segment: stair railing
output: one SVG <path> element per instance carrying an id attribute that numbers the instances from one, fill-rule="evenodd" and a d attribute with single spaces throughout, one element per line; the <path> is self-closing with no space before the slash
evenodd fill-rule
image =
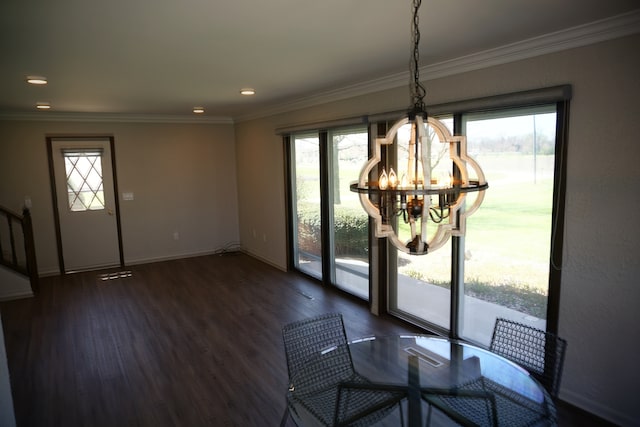
<path id="1" fill-rule="evenodd" d="M 28 277 L 33 291 L 36 292 L 38 288 L 38 277 L 34 238 L 31 214 L 29 209 L 24 207 L 22 216 L 0 205 L 0 264 L 16 272 Z"/>

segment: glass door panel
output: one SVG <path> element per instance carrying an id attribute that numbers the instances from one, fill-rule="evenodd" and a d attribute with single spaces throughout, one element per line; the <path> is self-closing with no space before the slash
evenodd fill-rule
<path id="1" fill-rule="evenodd" d="M 314 277 L 322 279 L 321 214 L 320 175 L 320 162 L 319 139 L 318 134 L 292 135 L 292 169 L 294 170 L 292 187 L 293 191 L 293 212 L 295 220 L 293 229 L 294 239 L 294 264 L 296 268 Z"/>
<path id="2" fill-rule="evenodd" d="M 361 206 L 358 194 L 350 191 L 349 187 L 351 183 L 357 181 L 362 164 L 368 159 L 368 135 L 367 128 L 360 128 L 352 130 L 334 131 L 330 133 L 330 181 L 332 205 L 332 219 L 330 227 L 333 254 L 332 273 L 332 283 L 348 292 L 368 300 L 369 296 L 368 216 Z"/>
<path id="3" fill-rule="evenodd" d="M 443 329 L 450 329 L 451 295 L 451 241 L 442 247 L 425 255 L 409 255 L 392 248 L 391 274 L 390 299 L 389 310 L 401 317 L 407 317 L 420 324 L 436 326 Z M 448 145 L 441 142 L 433 130 L 426 128 L 428 140 L 423 142 L 423 149 L 428 151 L 434 178 L 438 179 L 440 175 L 449 175 L 450 171 L 443 169 L 444 161 L 448 154 Z M 400 171 L 407 170 L 410 152 L 409 143 L 411 126 L 405 125 L 397 132 L 396 154 L 397 164 L 394 169 Z M 407 242 L 411 240 L 411 231 L 403 216 L 396 217 L 395 225 L 400 239 Z M 429 238 L 435 233 L 437 225 L 430 220 L 426 225 Z M 439 118 L 452 132 L 453 117 Z"/>
<path id="4" fill-rule="evenodd" d="M 390 310 L 401 317 L 408 317 L 422 324 L 431 324 L 448 330 L 450 326 L 451 288 L 451 241 L 433 253 L 425 255 L 409 255 L 396 250 L 391 250 L 396 253 L 397 265 L 397 273 L 395 277 L 395 286 L 391 286 L 390 303 Z"/>
<path id="5" fill-rule="evenodd" d="M 510 110 L 505 112 L 465 115 L 463 119 L 464 132 L 468 140 L 468 151 L 481 165 L 489 183 L 482 206 L 468 219 L 464 250 L 464 295 L 462 307 L 462 336 L 485 345 L 489 344 L 496 317 L 504 317 L 545 330 L 548 292 L 554 170 L 556 119 L 555 106 L 535 109 Z"/>

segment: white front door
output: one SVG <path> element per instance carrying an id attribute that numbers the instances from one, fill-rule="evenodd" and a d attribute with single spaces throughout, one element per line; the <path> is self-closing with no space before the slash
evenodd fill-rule
<path id="1" fill-rule="evenodd" d="M 112 163 L 111 142 L 110 138 L 95 138 L 79 139 L 51 138 L 51 152 L 59 223 L 62 258 L 65 272 L 95 269 L 120 265 L 120 255 Z"/>

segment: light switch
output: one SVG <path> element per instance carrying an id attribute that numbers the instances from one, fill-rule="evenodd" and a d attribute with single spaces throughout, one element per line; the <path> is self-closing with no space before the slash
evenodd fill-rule
<path id="1" fill-rule="evenodd" d="M 134 200 L 134 193 L 132 192 L 123 192 L 122 195 L 123 200 L 128 201 Z"/>

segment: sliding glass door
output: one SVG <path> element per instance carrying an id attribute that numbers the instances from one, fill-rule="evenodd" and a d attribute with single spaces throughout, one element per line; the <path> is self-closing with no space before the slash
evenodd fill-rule
<path id="1" fill-rule="evenodd" d="M 369 141 L 367 127 L 342 128 L 312 133 L 294 134 L 289 137 L 292 204 L 294 222 L 293 237 L 294 268 L 364 299 L 369 299 L 369 264 L 368 217 L 362 208 L 357 194 L 350 191 L 349 185 L 358 179 L 361 166 L 368 158 Z"/>
<path id="2" fill-rule="evenodd" d="M 293 227 L 294 252 L 293 261 L 295 268 L 318 279 L 322 279 L 322 264 L 321 203 L 320 180 L 320 146 L 318 134 L 301 134 L 291 136 L 290 141 L 292 189 Z"/>

